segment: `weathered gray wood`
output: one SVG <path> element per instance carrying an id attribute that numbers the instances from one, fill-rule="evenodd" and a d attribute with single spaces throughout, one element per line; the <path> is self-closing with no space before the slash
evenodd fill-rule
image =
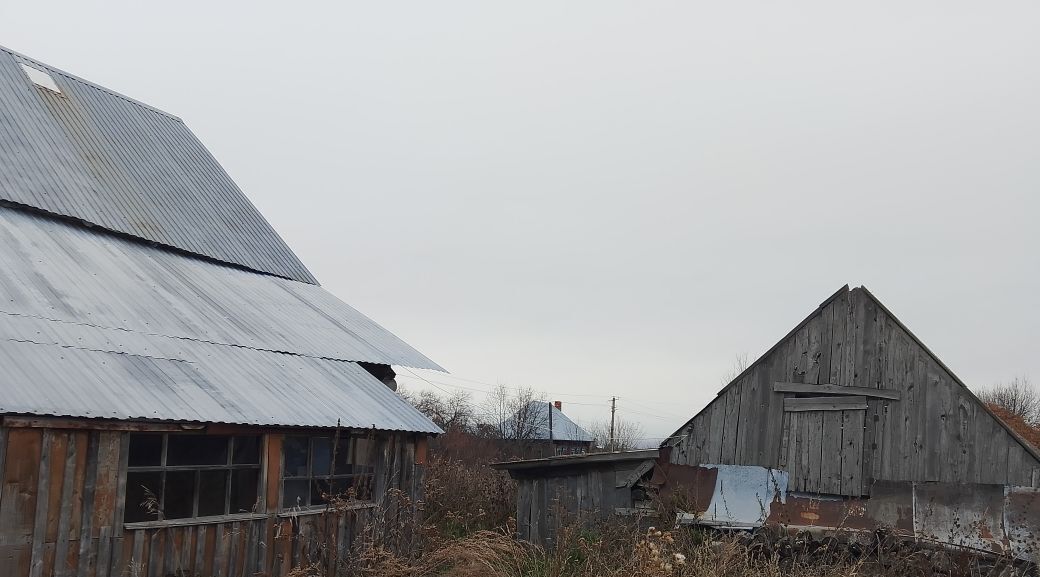
<path id="1" fill-rule="evenodd" d="M 127 471 L 129 448 L 129 434 L 123 434 L 120 439 L 119 460 L 116 497 L 114 525 L 114 537 L 122 537 L 124 532 L 123 525 L 125 514 L 126 503 L 125 503 Z"/>
<path id="2" fill-rule="evenodd" d="M 723 435 L 725 423 L 725 411 L 728 398 L 725 394 L 716 398 L 709 407 L 710 411 L 710 426 L 708 432 L 709 440 L 708 451 L 709 463 L 721 463 L 722 457 Z"/>
<path id="3" fill-rule="evenodd" d="M 100 433 L 92 430 L 89 434 L 86 461 L 86 470 L 83 494 L 81 521 L 79 540 L 78 571 L 79 577 L 89 577 L 93 571 L 94 567 L 95 550 L 92 548 L 93 542 L 92 538 L 94 497 L 98 466 L 98 458 Z"/>
<path id="4" fill-rule="evenodd" d="M 618 488 L 626 487 L 630 487 L 651 470 L 652 470 L 655 464 L 655 460 L 646 460 L 636 466 L 633 470 L 625 471 L 619 471 L 618 479 L 615 486 Z"/>
<path id="5" fill-rule="evenodd" d="M 149 537 L 148 558 L 148 573 L 149 577 L 155 576 L 157 577 L 161 575 L 163 555 L 162 551 L 164 531 L 160 529 L 152 531 Z M 214 574 L 214 577 L 221 577 L 221 574 Z"/>
<path id="6" fill-rule="evenodd" d="M 820 492 L 828 494 L 841 494 L 841 461 L 840 457 L 842 450 L 842 413 L 829 411 L 822 415 L 823 426 L 822 439 L 822 456 L 820 476 Z"/>
<path id="7" fill-rule="evenodd" d="M 146 536 L 146 530 L 138 530 L 133 532 L 133 544 L 131 562 L 131 566 L 127 568 L 130 575 L 138 576 L 144 574 L 146 566 L 144 556 L 144 547 Z"/>
<path id="8" fill-rule="evenodd" d="M 532 540 L 531 531 L 531 516 L 532 498 L 531 493 L 533 481 L 526 479 L 518 480 L 517 487 L 517 528 L 518 532 L 523 539 Z"/>
<path id="9" fill-rule="evenodd" d="M 725 394 L 726 402 L 725 415 L 722 430 L 722 447 L 720 461 L 718 462 L 725 464 L 736 464 L 736 452 L 739 421 L 741 387 L 742 383 L 737 381 Z"/>
<path id="10" fill-rule="evenodd" d="M 825 411 L 865 410 L 867 407 L 867 402 L 866 397 L 812 397 L 808 398 L 790 398 L 784 399 L 784 411 L 790 412 Z"/>
<path id="11" fill-rule="evenodd" d="M 202 573 L 205 569 L 205 551 L 208 529 L 207 525 L 201 525 L 195 528 L 195 550 L 193 563 L 193 567 L 197 572 Z"/>
<path id="12" fill-rule="evenodd" d="M 841 494 L 854 496 L 862 494 L 862 465 L 863 423 L 864 411 L 842 411 L 843 424 L 841 462 L 842 466 L 842 481 Z"/>
<path id="13" fill-rule="evenodd" d="M 213 577 L 223 577 L 228 575 L 228 559 L 227 552 L 229 544 L 229 535 L 227 531 L 228 526 L 224 524 L 212 526 L 215 533 L 215 542 L 213 560 L 213 570 L 212 568 Z"/>
<path id="14" fill-rule="evenodd" d="M 781 382 L 775 382 L 772 387 L 775 392 L 794 393 L 825 394 L 868 397 L 898 400 L 902 397 L 900 391 L 860 387 L 844 387 L 832 384 L 816 384 Z"/>
<path id="15" fill-rule="evenodd" d="M 808 462 L 805 490 L 811 492 L 820 492 L 821 468 L 823 456 L 822 450 L 823 430 L 823 411 L 813 411 L 806 414 L 808 425 L 808 440 L 807 444 Z"/>
<path id="16" fill-rule="evenodd" d="M 44 429 L 42 437 L 42 443 L 36 492 L 36 507 L 33 528 L 31 551 L 30 577 L 41 577 L 43 572 L 44 558 L 44 544 L 46 534 L 49 498 L 51 447 L 53 443 L 53 432 L 49 429 Z"/>
<path id="17" fill-rule="evenodd" d="M 1033 484 L 1033 469 L 1040 470 L 1040 458 L 981 405 L 956 377 L 863 288 L 835 295 L 732 383 L 714 401 L 685 426 L 670 459 L 681 464 L 707 464 L 724 462 L 784 468 L 792 473 L 793 491 L 818 475 L 820 491 L 833 492 L 834 470 L 841 467 L 840 483 L 855 495 L 869 494 L 872 480 Z M 862 432 L 851 436 L 860 453 L 854 456 L 843 439 L 838 462 L 826 460 L 836 439 L 829 433 L 822 434 L 821 459 L 814 459 L 809 418 L 784 410 L 808 403 L 803 399 L 789 398 L 797 393 L 833 398 L 819 403 L 845 403 L 855 397 L 866 397 L 861 404 L 833 406 L 843 411 L 862 411 L 861 415 L 842 416 L 857 422 Z M 831 432 L 835 428 L 833 410 L 822 416 L 821 428 Z M 846 471 L 855 461 L 862 467 L 858 475 Z M 757 395 L 750 389 L 760 382 L 764 387 Z M 739 391 L 739 403 L 731 404 Z"/>
<path id="18" fill-rule="evenodd" d="M 112 527 L 107 526 L 99 528 L 98 549 L 96 567 L 96 575 L 101 576 L 105 576 L 109 575 L 112 556 Z"/>

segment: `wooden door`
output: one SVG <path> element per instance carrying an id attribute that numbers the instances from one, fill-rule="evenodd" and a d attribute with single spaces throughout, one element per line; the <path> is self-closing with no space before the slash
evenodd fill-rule
<path id="1" fill-rule="evenodd" d="M 832 396 L 811 398 L 785 398 L 783 429 L 779 459 L 780 468 L 789 472 L 789 490 L 793 491 L 851 496 L 861 496 L 863 492 L 862 464 L 864 447 L 864 426 L 866 410 L 866 399 L 849 402 L 848 397 L 837 402 Z"/>

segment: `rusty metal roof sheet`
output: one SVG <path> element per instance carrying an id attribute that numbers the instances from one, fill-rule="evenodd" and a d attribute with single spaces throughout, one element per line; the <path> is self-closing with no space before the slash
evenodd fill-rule
<path id="1" fill-rule="evenodd" d="M 178 118 L 4 48 L 0 47 L 0 198 L 185 251 L 270 274 L 316 284 L 316 280 L 190 130 Z M 49 75 L 59 93 L 31 81 L 22 64 Z"/>

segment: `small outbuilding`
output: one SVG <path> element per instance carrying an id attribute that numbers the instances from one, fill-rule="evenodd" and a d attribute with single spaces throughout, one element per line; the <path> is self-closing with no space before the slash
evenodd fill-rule
<path id="1" fill-rule="evenodd" d="M 651 511 L 650 492 L 647 484 L 658 455 L 658 449 L 636 451 L 596 453 L 581 455 L 569 455 L 492 464 L 493 468 L 507 471 L 517 483 L 517 531 L 520 537 L 533 542 L 552 544 L 562 524 L 576 522 L 598 522 L 619 515 L 648 515 Z"/>

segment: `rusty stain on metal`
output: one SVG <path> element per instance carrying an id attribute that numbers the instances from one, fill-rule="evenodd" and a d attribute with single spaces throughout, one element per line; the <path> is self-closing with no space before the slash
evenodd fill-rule
<path id="1" fill-rule="evenodd" d="M 755 496 L 770 491 L 776 492 L 765 517 L 757 520 L 747 515 L 726 526 L 726 518 L 710 514 L 707 508 L 720 497 L 704 493 L 722 486 L 717 479 L 719 466 L 689 466 L 666 464 L 654 472 L 654 482 L 660 486 L 662 494 L 681 494 L 688 497 L 680 501 L 691 507 L 678 521 L 732 528 L 778 526 L 796 530 L 806 529 L 857 532 L 884 530 L 896 536 L 918 539 L 952 548 L 1007 555 L 1035 563 L 1040 557 L 1040 489 L 988 484 L 880 481 L 872 485 L 871 497 L 858 498 L 804 493 L 780 493 L 777 486 L 764 481 Z M 726 466 L 721 474 L 732 475 L 734 466 Z M 691 487 L 696 498 L 688 498 Z"/>

